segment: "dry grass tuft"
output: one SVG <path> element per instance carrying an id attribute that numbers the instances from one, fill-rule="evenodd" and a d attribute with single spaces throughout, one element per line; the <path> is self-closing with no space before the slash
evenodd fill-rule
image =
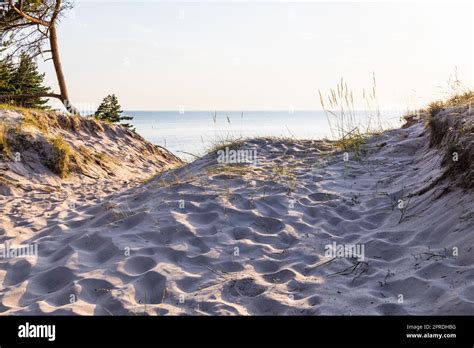
<path id="1" fill-rule="evenodd" d="M 50 140 L 53 150 L 53 157 L 49 167 L 62 178 L 66 178 L 71 170 L 71 161 L 73 157 L 73 151 L 69 145 L 63 139 L 59 137 L 55 137 Z"/>
<path id="2" fill-rule="evenodd" d="M 9 147 L 7 135 L 8 130 L 6 125 L 2 124 L 0 124 L 0 154 L 7 155 L 9 155 L 10 152 Z"/>
<path id="3" fill-rule="evenodd" d="M 474 91 L 470 90 L 469 91 L 459 92 L 454 94 L 450 97 L 445 100 L 440 100 L 431 102 L 425 110 L 422 110 L 427 114 L 426 118 L 427 124 L 431 132 L 430 142 L 430 146 L 433 146 L 437 144 L 440 144 L 446 133 L 449 127 L 447 123 L 440 120 L 435 120 L 435 117 L 442 111 L 447 108 L 453 107 L 457 107 L 462 106 L 468 104 L 471 108 L 471 104 L 474 104 Z"/>
<path id="4" fill-rule="evenodd" d="M 229 136 L 226 137 L 216 138 L 212 143 L 210 147 L 206 152 L 209 153 L 215 153 L 220 150 L 223 150 L 228 147 L 231 150 L 236 150 L 240 148 L 245 142 L 242 138 L 236 138 Z"/>
<path id="5" fill-rule="evenodd" d="M 326 114 L 332 137 L 335 141 L 335 145 L 340 149 L 354 152 L 357 158 L 361 158 L 367 151 L 365 146 L 367 137 L 376 134 L 380 134 L 383 130 L 380 112 L 377 100 L 375 75 L 373 75 L 373 84 L 370 90 L 367 92 L 363 89 L 363 97 L 366 107 L 365 117 L 355 111 L 354 102 L 354 95 L 342 78 L 335 89 L 331 89 L 326 99 L 319 90 L 321 107 Z"/>

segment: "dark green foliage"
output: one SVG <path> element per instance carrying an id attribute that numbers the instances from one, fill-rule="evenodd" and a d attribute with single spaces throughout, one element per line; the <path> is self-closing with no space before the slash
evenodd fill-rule
<path id="1" fill-rule="evenodd" d="M 18 64 L 14 64 L 9 60 L 4 60 L 0 61 L 0 95 L 39 94 L 49 93 L 50 89 L 51 88 L 43 86 L 44 74 L 39 73 L 36 63 L 27 55 L 21 55 Z M 6 100 L 8 103 L 28 108 L 47 109 L 48 107 L 46 106 L 47 100 L 39 97 L 32 98 L 27 98 Z"/>
<path id="2" fill-rule="evenodd" d="M 43 82 L 45 74 L 39 74 L 36 63 L 27 55 L 22 55 L 18 65 L 12 77 L 11 83 L 17 94 L 36 94 L 47 93 L 51 90 L 47 87 L 43 86 Z M 47 100 L 40 98 L 29 98 L 27 99 L 22 99 L 16 100 L 16 103 L 24 107 L 45 109 L 46 107 Z"/>
<path id="3" fill-rule="evenodd" d="M 119 122 L 133 119 L 133 117 L 125 116 L 122 115 L 123 112 L 116 96 L 114 94 L 106 96 L 100 105 L 94 115 L 97 119 L 108 122 L 115 123 L 120 123 Z M 129 128 L 132 128 L 132 125 L 125 123 L 121 123 L 122 126 Z"/>
<path id="4" fill-rule="evenodd" d="M 14 91 L 12 84 L 11 86 L 11 81 L 13 74 L 15 70 L 13 63 L 9 60 L 0 60 L 0 95 L 12 94 Z"/>

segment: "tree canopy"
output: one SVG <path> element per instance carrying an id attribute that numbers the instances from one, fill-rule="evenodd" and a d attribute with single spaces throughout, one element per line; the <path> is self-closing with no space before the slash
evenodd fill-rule
<path id="1" fill-rule="evenodd" d="M 13 96 L 22 95 L 41 95 L 48 94 L 51 89 L 43 85 L 43 82 L 45 74 L 39 73 L 37 66 L 33 59 L 24 53 L 20 58 L 18 64 L 13 64 L 10 59 L 5 59 L 0 62 L 0 94 L 8 94 Z M 40 97 L 21 97 L 9 100 L 10 103 L 26 107 L 37 108 L 47 108 L 46 103 L 48 101 Z"/>
<path id="2" fill-rule="evenodd" d="M 94 115 L 97 119 L 114 123 L 121 123 L 119 122 L 133 119 L 133 117 L 126 116 L 122 116 L 123 110 L 122 112 L 121 107 L 115 94 L 113 94 L 105 97 L 100 105 Z M 123 124 L 122 125 L 128 128 L 132 128 L 132 125 L 127 123 Z"/>
<path id="3" fill-rule="evenodd" d="M 14 65 L 10 59 L 3 59 L 5 60 L 0 60 L 0 95 L 4 94 L 6 95 L 14 93 L 14 89 L 12 85 L 12 78 L 15 71 L 15 69 Z"/>
<path id="4" fill-rule="evenodd" d="M 0 37 L 2 44 L 1 50 L 3 55 L 8 59 L 25 55 L 31 58 L 35 58 L 40 56 L 51 55 L 46 60 L 52 59 L 54 66 L 60 91 L 60 94 L 50 93 L 35 96 L 37 97 L 52 97 L 60 99 L 63 103 L 68 111 L 77 113 L 77 111 L 72 105 L 70 101 L 66 81 L 62 67 L 59 50 L 56 26 L 64 11 L 72 7 L 72 3 L 68 0 L 3 0 L 4 6 L 3 11 L 0 11 Z M 0 95 L 0 99 L 23 98 L 30 98 L 30 95 L 20 95 Z"/>

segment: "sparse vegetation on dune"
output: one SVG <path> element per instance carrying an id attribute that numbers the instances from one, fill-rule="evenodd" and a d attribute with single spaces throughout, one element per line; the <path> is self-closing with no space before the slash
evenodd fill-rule
<path id="1" fill-rule="evenodd" d="M 1 104 L 0 109 L 0 159 L 6 163 L 4 165 L 9 171 L 15 160 L 14 153 L 20 159 L 21 165 L 34 166 L 39 170 L 38 174 L 48 175 L 51 171 L 61 179 L 67 178 L 73 174 L 94 179 L 115 177 L 119 168 L 122 173 L 117 176 L 128 175 L 133 171 L 145 170 L 144 175 L 151 175 L 151 171 L 157 172 L 171 168 L 182 162 L 170 153 L 148 142 L 130 130 L 120 125 L 107 123 L 91 117 L 84 117 L 77 115 L 68 115 L 52 110 L 41 110 Z M 116 142 L 118 137 L 124 141 L 119 147 Z M 141 174 L 136 174 L 137 180 L 143 178 Z M 131 158 L 125 162 L 123 158 L 128 156 Z"/>
<path id="2" fill-rule="evenodd" d="M 45 110 L 37 108 L 28 108 L 16 105 L 5 103 L 0 103 L 0 110 L 5 110 L 24 111 L 32 111 L 45 112 Z"/>
<path id="3" fill-rule="evenodd" d="M 104 165 L 108 163 L 115 162 L 113 158 L 105 153 L 106 152 L 99 152 L 94 154 L 95 162 L 100 165 Z"/>
<path id="4" fill-rule="evenodd" d="M 472 137 L 474 133 L 474 119 L 473 115 L 474 97 L 474 90 L 466 90 L 464 91 L 455 93 L 445 100 L 440 100 L 430 103 L 427 108 L 421 111 L 425 118 L 430 137 L 430 146 L 438 148 L 444 152 L 442 164 L 445 169 L 445 176 L 449 176 L 456 180 L 463 187 L 469 188 L 474 186 L 474 148 L 472 144 Z"/>
<path id="5" fill-rule="evenodd" d="M 323 110 L 326 114 L 332 137 L 335 141 L 335 145 L 338 149 L 355 152 L 356 158 L 361 158 L 366 152 L 365 144 L 368 136 L 380 134 L 383 130 L 380 112 L 377 100 L 375 75 L 373 75 L 372 86 L 369 92 L 363 90 L 362 94 L 362 98 L 366 107 L 365 115 L 355 110 L 355 104 L 354 93 L 349 88 L 346 82 L 342 78 L 335 89 L 331 89 L 328 95 L 325 99 L 319 90 L 320 102 Z"/>
<path id="6" fill-rule="evenodd" d="M 20 126 L 31 126 L 36 128 L 46 134 L 50 132 L 51 128 L 61 128 L 65 130 L 81 130 L 98 132 L 99 131 L 104 131 L 107 127 L 111 128 L 118 125 L 114 125 L 110 122 L 99 120 L 93 117 L 84 117 L 76 114 L 72 115 L 66 115 L 60 112 L 52 110 L 45 110 L 34 108 L 29 108 L 8 104 L 0 104 L 0 110 L 19 111 L 22 115 L 22 120 Z"/>
<path id="7" fill-rule="evenodd" d="M 51 169 L 54 173 L 58 174 L 62 178 L 66 178 L 71 170 L 71 163 L 73 159 L 74 152 L 70 146 L 64 140 L 59 137 L 53 137 L 50 142 L 53 150 L 51 159 L 49 165 Z"/>
<path id="8" fill-rule="evenodd" d="M 452 107 L 462 106 L 467 104 L 474 103 L 474 90 L 470 90 L 462 92 L 453 94 L 453 95 L 445 100 L 438 100 L 430 103 L 426 109 L 422 111 L 427 113 L 428 117 L 428 122 L 440 112 L 444 109 Z"/>
<path id="9" fill-rule="evenodd" d="M 0 154 L 7 155 L 9 154 L 9 149 L 7 135 L 7 126 L 3 124 L 0 124 Z"/>
<path id="10" fill-rule="evenodd" d="M 472 108 L 474 105 L 474 90 L 470 90 L 459 93 L 456 93 L 445 100 L 438 100 L 430 103 L 427 108 L 420 111 L 426 115 L 426 122 L 431 132 L 430 145 L 432 146 L 440 143 L 442 140 L 449 127 L 446 123 L 435 119 L 437 115 L 441 113 L 444 110 L 450 108 L 462 107 L 463 106 L 468 108 L 472 112 Z M 464 132 L 464 133 L 469 130 L 464 127 L 457 131 Z M 455 116 L 459 113 L 451 112 L 451 116 Z"/>
<path id="11" fill-rule="evenodd" d="M 23 116 L 23 118 L 20 124 L 20 128 L 26 127 L 29 126 L 33 127 L 45 133 L 46 135 L 49 131 L 49 127 L 51 123 L 50 118 L 50 117 L 44 115 L 44 113 L 43 113 L 27 110 L 22 112 Z"/>
<path id="12" fill-rule="evenodd" d="M 217 137 L 212 141 L 210 146 L 206 153 L 215 153 L 220 150 L 224 150 L 225 148 L 229 148 L 230 150 L 234 150 L 240 148 L 244 143 L 245 145 L 245 139 L 241 138 L 236 138 L 231 136 L 227 136 L 225 137 Z"/>

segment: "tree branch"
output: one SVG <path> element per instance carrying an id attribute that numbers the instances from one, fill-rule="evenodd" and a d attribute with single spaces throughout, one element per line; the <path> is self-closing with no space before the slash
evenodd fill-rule
<path id="1" fill-rule="evenodd" d="M 50 22 L 45 21 L 41 19 L 33 17 L 22 11 L 22 0 L 20 3 L 20 8 L 17 8 L 15 4 L 13 4 L 13 0 L 9 0 L 9 4 L 13 10 L 19 14 L 22 17 L 31 22 L 39 25 L 46 26 L 46 27 L 50 26 Z"/>

